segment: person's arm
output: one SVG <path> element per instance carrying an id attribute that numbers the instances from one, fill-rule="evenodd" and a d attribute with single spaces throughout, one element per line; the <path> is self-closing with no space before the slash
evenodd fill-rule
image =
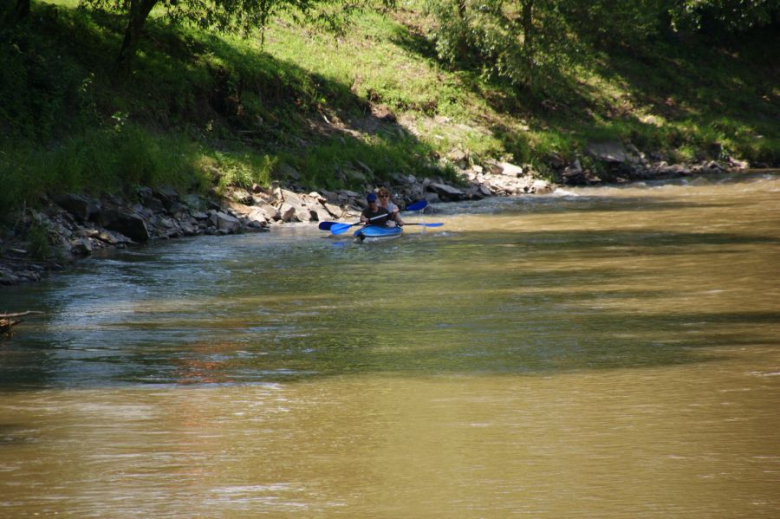
<path id="1" fill-rule="evenodd" d="M 401 218 L 399 206 L 395 204 L 393 204 L 392 209 L 391 219 L 392 219 L 399 225 L 404 225 L 403 219 Z"/>

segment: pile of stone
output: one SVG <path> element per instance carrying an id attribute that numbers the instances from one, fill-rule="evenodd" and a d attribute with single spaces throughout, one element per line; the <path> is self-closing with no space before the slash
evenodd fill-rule
<path id="1" fill-rule="evenodd" d="M 552 193 L 555 185 L 534 177 L 529 171 L 510 163 L 491 161 L 484 166 L 466 165 L 459 171 L 460 181 L 456 184 L 448 182 L 439 177 L 419 179 L 413 175 L 394 175 L 385 185 L 393 194 L 393 200 L 402 207 L 420 200 L 426 200 L 430 203 L 437 203 L 484 199 L 488 197 Z M 267 191 L 256 186 L 251 190 L 232 188 L 226 195 L 228 208 L 236 215 L 267 225 L 294 222 L 313 222 L 354 218 L 366 207 L 365 194 L 382 186 L 367 184 L 362 192 L 347 190 L 310 192 L 305 194 L 282 188 L 278 183 Z"/>
<path id="2" fill-rule="evenodd" d="M 45 200 L 41 209 L 25 211 L 16 224 L 16 238 L 0 242 L 0 285 L 9 285 L 27 281 L 37 281 L 46 270 L 61 268 L 69 262 L 107 248 L 123 248 L 155 240 L 200 235 L 225 235 L 243 232 L 263 232 L 273 226 L 297 222 L 355 219 L 366 206 L 365 194 L 380 187 L 368 183 L 361 192 L 346 190 L 302 193 L 292 182 L 284 185 L 276 183 L 266 190 L 254 185 L 252 189 L 231 188 L 219 197 L 180 193 L 171 188 L 153 189 L 146 187 L 138 188 L 131 200 L 112 195 L 98 198 L 80 194 L 67 194 Z M 549 183 L 534 178 L 517 165 L 495 162 L 484 167 L 469 166 L 461 170 L 461 183 L 454 185 L 440 178 L 419 179 L 412 175 L 395 175 L 387 185 L 393 193 L 394 201 L 402 207 L 412 202 L 424 199 L 431 203 L 481 199 L 486 197 L 551 192 L 553 188 Z M 38 231 L 37 243 L 31 239 L 33 229 Z"/>
<path id="3" fill-rule="evenodd" d="M 584 156 L 561 168 L 560 177 L 564 185 L 587 185 L 605 183 L 621 183 L 642 180 L 660 180 L 674 178 L 682 178 L 694 175 L 727 173 L 744 170 L 750 166 L 747 162 L 728 157 L 723 160 L 704 159 L 690 164 L 669 164 L 663 155 L 656 153 L 643 153 L 632 144 L 611 141 L 589 143 L 584 150 Z M 599 167 L 582 167 L 586 157 L 591 164 Z"/>

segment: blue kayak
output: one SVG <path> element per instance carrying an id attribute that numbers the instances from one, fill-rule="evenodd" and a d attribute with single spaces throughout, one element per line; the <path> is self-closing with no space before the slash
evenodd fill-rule
<path id="1" fill-rule="evenodd" d="M 401 227 L 366 226 L 357 230 L 354 234 L 355 237 L 361 241 L 367 240 L 370 241 L 383 241 L 400 237 L 402 235 L 403 231 Z"/>

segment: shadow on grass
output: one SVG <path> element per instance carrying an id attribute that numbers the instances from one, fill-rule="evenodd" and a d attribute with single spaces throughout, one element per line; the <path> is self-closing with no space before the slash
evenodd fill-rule
<path id="1" fill-rule="evenodd" d="M 0 81 L 0 94 L 11 131 L 4 133 L 0 146 L 14 147 L 18 141 L 34 142 L 43 155 L 82 135 L 129 122 L 144 129 L 151 135 L 183 135 L 202 146 L 205 154 L 228 152 L 240 161 L 243 154 L 266 155 L 302 166 L 303 185 L 333 187 L 350 183 L 349 178 L 339 178 L 337 172 L 352 166 L 356 160 L 368 165 L 380 179 L 394 171 L 420 170 L 428 161 L 431 149 L 393 122 L 372 113 L 369 102 L 352 93 L 349 86 L 309 72 L 289 62 L 280 61 L 248 44 L 235 45 L 203 32 L 173 31 L 163 20 L 149 19 L 130 76 L 118 76 L 113 70 L 122 35 L 122 17 L 109 14 L 35 4 L 33 17 L 37 22 L 7 35 L 15 44 L 1 46 L 0 53 L 15 81 Z M 312 151 L 316 158 L 313 164 L 295 162 Z M 122 179 L 122 164 L 115 164 L 109 174 Z M 366 126 L 379 131 L 364 139 Z"/>
<path id="2" fill-rule="evenodd" d="M 780 104 L 773 89 L 778 79 L 774 56 L 780 45 L 765 45 L 762 57 L 754 48 L 749 52 L 729 52 L 700 42 L 691 45 L 657 39 L 637 49 L 590 50 L 587 54 L 591 62 L 587 66 L 595 75 L 609 81 L 620 94 L 607 94 L 603 80 L 596 85 L 561 68 L 542 71 L 546 78 L 531 87 L 517 87 L 499 79 L 485 80 L 473 66 L 459 69 L 456 64 L 448 65 L 458 77 L 462 87 L 485 99 L 495 113 L 508 114 L 526 122 L 534 137 L 494 120 L 486 123 L 492 133 L 520 162 L 547 153 L 572 154 L 585 143 L 611 140 L 630 141 L 644 151 L 684 149 L 685 153 L 695 153 L 698 158 L 718 159 L 729 153 L 755 161 L 774 163 L 780 160 L 780 139 L 775 122 L 780 115 Z M 397 45 L 430 61 L 438 63 L 433 46 L 423 35 L 411 30 L 395 39 Z M 763 34 L 764 41 L 776 42 L 779 37 Z"/>

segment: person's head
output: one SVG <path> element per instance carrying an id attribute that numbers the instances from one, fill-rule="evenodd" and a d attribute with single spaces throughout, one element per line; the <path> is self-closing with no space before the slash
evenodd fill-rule
<path id="1" fill-rule="evenodd" d="M 390 195 L 391 197 L 389 190 L 383 187 L 378 190 L 378 196 L 380 200 L 383 203 L 387 203 L 390 199 Z"/>
<path id="2" fill-rule="evenodd" d="M 377 204 L 377 194 L 373 193 L 369 193 L 366 198 L 367 201 L 370 207 Z"/>

